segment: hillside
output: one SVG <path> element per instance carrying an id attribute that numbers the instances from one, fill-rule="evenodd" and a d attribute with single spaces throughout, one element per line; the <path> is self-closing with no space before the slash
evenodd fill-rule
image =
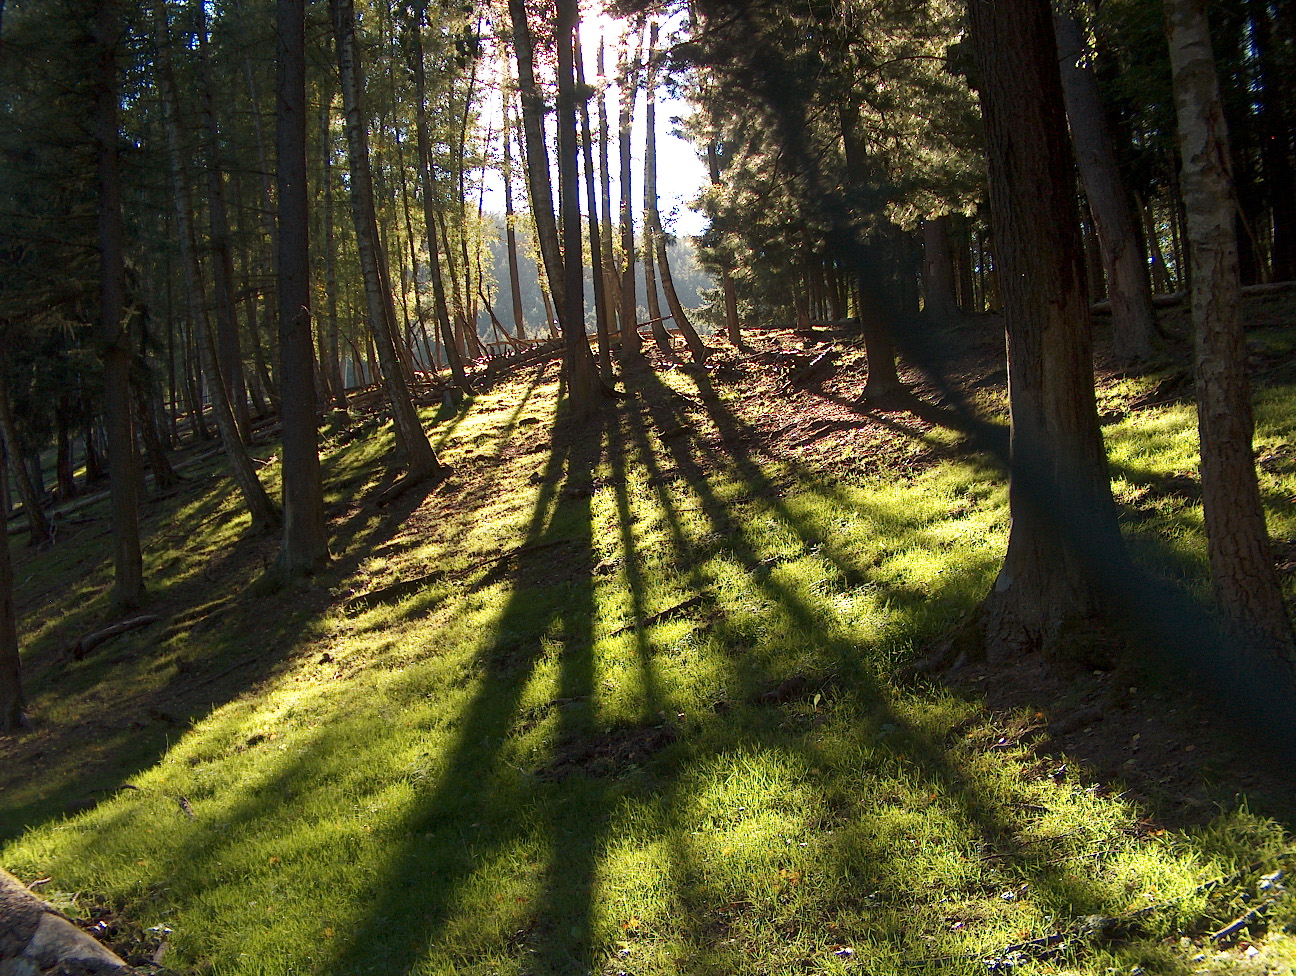
<path id="1" fill-rule="evenodd" d="M 72 661 L 66 648 L 105 620 L 110 572 L 106 508 L 92 505 L 63 519 L 53 549 L 15 554 L 33 732 L 0 741 L 0 863 L 146 969 L 193 973 L 968 973 L 1011 968 L 1027 973 L 1291 971 L 1296 949 L 1282 929 L 1296 918 L 1276 870 L 1292 865 L 1293 773 L 1233 733 L 1207 705 L 1117 637 L 1081 635 L 1067 656 L 998 667 L 951 653 L 1002 559 L 1007 527 L 1006 480 L 926 374 L 907 370 L 916 399 L 887 412 L 859 406 L 863 354 L 850 328 L 753 330 L 750 350 L 723 346 L 704 372 L 663 362 L 623 377 L 628 398 L 578 425 L 558 405 L 555 361 L 515 372 L 455 409 L 427 406 L 422 416 L 453 477 L 426 492 L 375 503 L 393 477 L 390 430 L 377 392 L 357 397 L 323 451 L 334 564 L 323 574 L 278 591 L 261 580 L 278 542 L 252 537 L 216 458 L 195 460 L 181 489 L 147 504 L 146 570 L 156 622 Z M 1206 593 L 1193 409 L 1177 344 L 1142 378 L 1101 370 L 1099 397 L 1118 502 L 1136 559 L 1198 598 Z M 1296 536 L 1296 380 L 1292 301 L 1268 298 L 1250 308 L 1260 466 L 1272 533 L 1289 554 Z M 978 315 L 939 336 L 940 370 L 991 423 L 1003 417 L 1002 323 Z M 261 440 L 262 475 L 277 492 L 276 443 Z M 824 351 L 838 353 L 829 373 L 801 374 Z M 1181 311 L 1162 324 L 1182 336 Z"/>

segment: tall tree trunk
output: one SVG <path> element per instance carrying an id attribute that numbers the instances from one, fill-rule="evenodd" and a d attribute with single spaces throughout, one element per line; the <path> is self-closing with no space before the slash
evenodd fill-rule
<path id="1" fill-rule="evenodd" d="M 430 266 L 429 273 L 432 281 L 435 313 L 446 358 L 455 385 L 464 392 L 470 389 L 459 348 L 456 342 L 447 303 L 442 275 L 435 209 L 435 189 L 432 178 L 430 161 L 431 144 L 426 107 L 426 87 L 424 59 L 421 37 L 421 24 L 414 20 L 408 26 L 409 53 L 415 88 L 416 147 Z"/>
<path id="2" fill-rule="evenodd" d="M 114 543 L 114 604 L 123 611 L 140 607 L 145 596 L 138 522 L 138 470 L 131 419 L 130 373 L 131 351 L 124 305 L 124 251 L 119 162 L 119 85 L 116 56 L 122 30 L 119 0 L 96 0 L 95 35 L 97 62 L 95 120 L 100 288 L 100 314 L 96 339 L 103 365 L 104 399 L 108 439 L 111 520 Z"/>
<path id="3" fill-rule="evenodd" d="M 1047 0 L 1003 0 L 970 4 L 970 28 L 981 85 L 980 95 L 986 126 L 994 235 L 1007 323 L 1012 472 L 1010 491 L 1011 522 L 1007 555 L 982 612 L 988 654 L 997 658 L 1053 644 L 1070 622 L 1092 616 L 1098 608 L 1095 578 L 1100 563 L 1119 568 L 1124 560 L 1094 398 L 1091 340 L 1073 167 L 1068 143 L 1051 15 Z"/>
<path id="4" fill-rule="evenodd" d="M 444 469 L 432 448 L 413 404 L 400 365 L 395 343 L 395 315 L 386 265 L 379 247 L 372 177 L 370 169 L 367 125 L 362 108 L 362 69 L 357 50 L 355 17 L 353 0 L 330 0 L 345 113 L 349 161 L 352 210 L 371 326 L 393 414 L 398 444 L 406 457 L 407 469 L 404 483 L 411 483 L 442 474 Z"/>
<path id="5" fill-rule="evenodd" d="M 136 384 L 132 387 L 135 403 L 136 426 L 144 447 L 144 454 L 153 477 L 155 490 L 162 491 L 174 486 L 180 482 L 180 478 L 170 463 L 158 429 L 152 396 L 146 387 Z"/>
<path id="6" fill-rule="evenodd" d="M 723 253 L 722 257 L 721 278 L 725 309 L 727 339 L 738 349 L 744 348 L 738 311 L 736 290 L 731 270 L 732 260 L 728 253 Z M 709 141 L 707 147 L 707 158 L 709 176 L 712 186 L 719 186 L 721 180 L 717 144 L 713 141 Z"/>
<path id="7" fill-rule="evenodd" d="M 164 125 L 166 129 L 180 249 L 195 338 L 206 375 L 219 435 L 235 482 L 250 513 L 254 535 L 269 532 L 279 524 L 279 515 L 256 474 L 239 433 L 235 417 L 221 375 L 216 342 L 209 324 L 203 284 L 196 250 L 193 211 L 181 142 L 178 95 L 170 61 L 170 42 L 164 4 L 157 0 L 152 10 L 157 38 L 157 79 L 161 92 Z"/>
<path id="8" fill-rule="evenodd" d="M 77 491 L 73 475 L 73 468 L 70 431 L 71 422 L 70 413 L 70 393 L 64 392 L 58 396 L 56 411 L 56 479 L 58 499 L 63 502 L 74 497 Z"/>
<path id="9" fill-rule="evenodd" d="M 1109 126 L 1101 105 L 1097 81 L 1080 28 L 1073 14 L 1063 6 L 1054 6 L 1054 24 L 1061 61 L 1061 79 L 1076 158 L 1099 239 L 1111 306 L 1115 357 L 1123 364 L 1144 363 L 1151 355 L 1155 322 L 1148 271 L 1141 247 L 1132 198 L 1121 175 Z"/>
<path id="10" fill-rule="evenodd" d="M 583 254 L 579 205 L 578 155 L 576 88 L 573 42 L 579 23 L 579 0 L 556 0 L 556 39 L 558 70 L 558 107 L 557 118 L 563 273 L 559 319 L 565 345 L 564 366 L 569 405 L 578 413 L 590 409 L 600 383 L 585 327 L 583 287 Z"/>
<path id="11" fill-rule="evenodd" d="M 533 43 L 527 16 L 525 0 L 508 0 L 517 70 L 524 137 L 523 141 L 532 212 L 538 238 L 542 267 L 557 309 L 561 329 L 566 307 L 563 295 L 564 269 L 549 173 L 549 157 L 543 128 L 544 100 L 534 76 L 534 56 Z"/>
<path id="12" fill-rule="evenodd" d="M 581 46 L 578 32 L 574 37 L 574 56 L 577 89 L 580 93 L 580 117 L 584 167 L 588 230 L 592 268 L 592 279 L 595 302 L 599 372 L 604 382 L 610 382 L 612 377 L 610 342 L 610 324 L 612 317 L 609 299 L 605 292 L 605 279 L 601 268 L 602 238 L 596 190 L 596 175 L 593 156 L 593 143 Z M 604 220 L 608 214 L 604 211 Z"/>
<path id="13" fill-rule="evenodd" d="M 1170 52 L 1182 167 L 1180 180 L 1186 210 L 1191 263 L 1191 301 L 1195 340 L 1194 375 L 1198 410 L 1204 514 L 1216 602 L 1234 627 L 1251 641 L 1291 663 L 1296 662 L 1292 630 L 1277 577 L 1257 481 L 1252 443 L 1253 429 L 1245 343 L 1240 314 L 1240 285 L 1233 217 L 1236 212 L 1227 133 L 1212 53 L 1204 0 L 1165 0 L 1166 29 Z"/>
<path id="14" fill-rule="evenodd" d="M 599 78 L 598 102 L 601 223 L 601 237 L 597 262 L 597 272 L 604 278 L 604 289 L 608 304 L 609 327 L 619 335 L 618 327 L 620 284 L 615 269 L 609 151 L 609 126 L 607 103 L 604 39 L 600 35 L 596 67 Z"/>
<path id="15" fill-rule="evenodd" d="M 282 442 L 283 448 L 282 476 L 283 534 L 278 560 L 279 571 L 288 575 L 313 572 L 324 565 L 329 557 L 318 446 L 315 370 L 310 304 L 309 224 L 306 151 L 305 0 L 277 0 L 277 105 L 278 285 Z"/>
<path id="16" fill-rule="evenodd" d="M 642 345 L 638 330 L 638 311 L 636 295 L 636 258 L 632 203 L 632 179 L 631 140 L 638 71 L 638 50 L 630 57 L 627 43 L 623 40 L 618 62 L 619 86 L 620 90 L 618 135 L 620 192 L 619 221 L 623 264 L 620 290 L 621 330 L 623 365 L 630 365 L 642 358 Z"/>
<path id="17" fill-rule="evenodd" d="M 204 0 L 195 0 L 193 7 L 197 29 L 201 86 L 200 101 L 206 141 L 208 206 L 216 305 L 216 335 L 220 372 L 242 442 L 249 442 L 250 420 L 235 308 L 233 250 L 225 199 L 224 170 L 220 147 L 221 142 L 214 104 L 214 87 L 209 64 Z"/>
<path id="18" fill-rule="evenodd" d="M 656 345 L 663 356 L 673 359 L 675 356 L 669 335 L 664 324 L 657 280 L 655 251 L 650 220 L 645 218 L 643 225 L 643 259 L 646 302 L 650 324 L 650 330 Z"/>
<path id="19" fill-rule="evenodd" d="M 513 179 L 512 154 L 513 128 L 510 109 L 511 100 L 506 82 L 503 104 L 503 174 L 505 198 L 505 230 L 510 289 L 515 334 L 520 340 L 526 337 L 521 291 L 513 196 Z"/>
<path id="20" fill-rule="evenodd" d="M 322 180 L 324 239 L 324 264 L 327 319 L 328 367 L 332 376 L 333 402 L 336 408 L 345 410 L 347 405 L 345 376 L 341 364 L 340 335 L 337 301 L 336 244 L 333 223 L 334 218 L 332 165 L 333 145 L 330 122 L 332 101 L 331 96 L 321 104 Z"/>

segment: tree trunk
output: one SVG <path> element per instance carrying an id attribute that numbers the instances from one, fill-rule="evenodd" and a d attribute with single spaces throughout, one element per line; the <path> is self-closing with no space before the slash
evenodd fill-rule
<path id="1" fill-rule="evenodd" d="M 1237 208 L 1232 181 L 1227 134 L 1212 54 L 1204 0 L 1166 0 L 1166 29 L 1170 52 L 1182 167 L 1180 181 L 1185 205 L 1191 264 L 1191 296 L 1195 343 L 1194 371 L 1201 450 L 1201 476 L 1208 549 L 1216 602 L 1233 627 L 1252 643 L 1294 663 L 1293 636 L 1276 573 L 1255 472 L 1252 417 L 1245 342 L 1240 315 L 1240 285 L 1233 217 Z"/>
<path id="2" fill-rule="evenodd" d="M 150 391 L 137 383 L 132 389 L 135 400 L 136 424 L 144 449 L 144 454 L 154 478 L 154 490 L 161 491 L 179 484 L 180 478 L 170 463 L 158 429 Z"/>
<path id="3" fill-rule="evenodd" d="M 942 216 L 923 221 L 925 313 L 933 322 L 948 323 L 956 318 L 958 312 L 953 264 L 951 259 L 949 235 L 949 216 Z"/>
<path id="4" fill-rule="evenodd" d="M 580 117 L 584 167 L 588 230 L 592 268 L 592 279 L 595 303 L 599 374 L 604 382 L 611 382 L 612 374 L 610 343 L 610 324 L 612 317 L 609 299 L 605 291 L 605 280 L 601 266 L 602 242 L 593 153 L 593 142 L 584 72 L 582 51 L 578 32 L 574 37 L 574 56 L 577 89 L 580 93 Z M 608 217 L 605 209 L 602 218 Z"/>
<path id="5" fill-rule="evenodd" d="M 114 543 L 114 605 L 121 610 L 133 609 L 141 605 L 145 596 L 138 522 L 138 469 L 131 421 L 130 372 L 131 349 L 125 321 L 124 294 L 125 267 L 118 146 L 119 84 L 115 54 L 121 41 L 121 16 L 118 0 L 96 0 L 95 37 L 98 58 L 96 83 L 95 120 L 100 288 L 100 314 L 96 339 L 103 365 L 104 399 L 108 438 L 111 519 Z"/>
<path id="6" fill-rule="evenodd" d="M 1120 173 L 1115 148 L 1100 100 L 1098 85 L 1079 26 L 1071 12 L 1061 5 L 1054 8 L 1054 24 L 1061 61 L 1061 79 L 1074 150 L 1100 244 L 1113 316 L 1114 353 L 1119 363 L 1140 364 L 1150 358 L 1155 323 L 1150 284 L 1131 196 Z"/>
<path id="7" fill-rule="evenodd" d="M 51 528 L 42 506 L 29 472 L 23 460 L 12 409 L 7 376 L 7 352 L 0 351 L 0 435 L 3 439 L 5 452 L 11 465 L 19 497 L 22 503 L 29 530 L 29 544 L 33 546 L 43 545 L 51 538 Z"/>
<path id="8" fill-rule="evenodd" d="M 981 86 L 980 96 L 986 125 L 993 225 L 1007 327 L 1011 438 L 1010 533 L 1007 553 L 995 584 L 982 609 L 987 651 L 995 659 L 1053 644 L 1069 623 L 1097 612 L 1096 573 L 1099 566 L 1120 568 L 1124 560 L 1094 398 L 1090 329 L 1073 168 L 1069 150 L 1050 9 L 1046 0 L 1004 0 L 969 5 L 970 26 Z"/>
<path id="9" fill-rule="evenodd" d="M 56 476 L 57 494 L 60 501 L 67 501 L 76 495 L 76 486 L 74 481 L 70 431 L 70 395 L 65 392 L 59 395 L 56 410 Z"/>
<path id="10" fill-rule="evenodd" d="M 14 595 L 14 581 L 9 546 L 7 526 L 0 520 L 0 557 L 0 733 L 12 732 L 23 725 L 23 708 L 24 704 L 18 636 L 18 623 Z"/>
<path id="11" fill-rule="evenodd" d="M 256 474 L 239 433 L 235 417 L 221 376 L 216 342 L 209 325 L 204 291 L 196 248 L 192 206 L 180 138 L 180 108 L 170 61 L 170 42 L 164 4 L 156 1 L 152 10 L 157 38 L 157 79 L 161 92 L 164 125 L 166 129 L 180 249 L 196 344 L 206 373 L 218 430 L 233 478 L 251 515 L 253 534 L 270 532 L 280 522 L 278 513 Z"/>
<path id="12" fill-rule="evenodd" d="M 510 109 L 511 100 L 507 95 L 503 100 L 503 174 L 505 198 L 505 229 L 511 301 L 515 334 L 520 339 L 525 339 L 525 327 L 521 291 L 513 196 L 512 142 L 513 128 Z"/>
<path id="13" fill-rule="evenodd" d="M 725 307 L 727 339 L 738 349 L 744 348 L 738 311 L 736 290 L 731 271 L 732 262 L 728 254 L 723 254 L 722 259 L 721 280 Z M 707 160 L 710 180 L 713 186 L 720 186 L 720 172 L 717 145 L 712 141 L 707 144 Z"/>
<path id="14" fill-rule="evenodd" d="M 330 123 L 332 106 L 332 94 L 321 103 L 322 198 L 323 202 L 325 295 L 327 314 L 327 368 L 332 378 L 333 404 L 337 409 L 345 410 L 347 405 L 345 378 L 341 364 L 340 335 L 337 302 L 336 244 L 333 223 L 334 219 L 332 162 L 333 142 Z"/>
<path id="15" fill-rule="evenodd" d="M 579 0 L 556 0 L 556 39 L 558 70 L 558 107 L 557 118 L 562 244 L 563 278 L 559 301 L 559 321 L 565 344 L 564 367 L 569 404 L 578 414 L 589 410 L 600 385 L 585 326 L 583 287 L 583 255 L 579 200 L 576 76 L 574 62 L 574 34 L 579 25 Z"/>
<path id="16" fill-rule="evenodd" d="M 552 189 L 549 173 L 549 157 L 543 127 L 544 101 L 534 76 L 534 56 L 533 43 L 527 16 L 525 0 L 509 0 L 515 56 L 518 70 L 518 84 L 524 135 L 524 151 L 533 218 L 538 236 L 542 267 L 558 312 L 560 328 L 566 331 L 562 318 L 567 312 L 563 294 L 564 272 L 557 222 L 554 214 Z"/>
<path id="17" fill-rule="evenodd" d="M 620 291 L 619 280 L 615 269 L 609 151 L 609 124 L 606 99 L 606 80 L 603 37 L 600 37 L 596 67 L 600 83 L 600 91 L 597 97 L 598 101 L 601 223 L 601 235 L 596 273 L 601 274 L 604 280 L 604 289 L 608 304 L 608 320 L 610 328 L 619 335 L 618 324 Z"/>
<path id="18" fill-rule="evenodd" d="M 407 465 L 405 483 L 413 483 L 443 473 L 444 469 L 433 450 L 414 407 L 399 362 L 395 344 L 395 315 L 385 260 L 380 252 L 369 155 L 367 124 L 362 109 L 362 68 L 357 51 L 354 0 L 330 0 L 345 114 L 349 161 L 352 209 L 370 324 L 392 409 L 398 444 L 405 456 Z"/>
<path id="19" fill-rule="evenodd" d="M 645 218 L 643 225 L 643 259 L 646 300 L 651 332 L 655 343 L 663 356 L 674 360 L 675 354 L 669 336 L 664 324 L 660 302 L 656 270 L 655 248 L 651 223 Z"/>
<path id="20" fill-rule="evenodd" d="M 220 148 L 221 142 L 214 105 L 214 87 L 210 71 L 204 0 L 195 0 L 193 5 L 197 26 L 201 88 L 200 102 L 206 140 L 208 205 L 216 305 L 216 336 L 221 379 L 224 384 L 241 440 L 246 444 L 249 439 L 250 421 L 234 300 L 234 264 L 229 221 L 225 202 L 224 175 Z"/>
<path id="21" fill-rule="evenodd" d="M 277 569 L 285 575 L 313 572 L 327 563 L 329 557 L 318 446 L 314 356 L 310 304 L 309 226 L 306 147 L 305 0 L 276 0 L 277 94 L 278 287 L 281 400 L 283 533 Z"/>
<path id="22" fill-rule="evenodd" d="M 623 41 L 618 63 L 620 92 L 618 133 L 620 194 L 619 219 L 623 266 L 620 291 L 621 331 L 623 366 L 632 364 L 642 359 L 642 347 L 638 329 L 638 314 L 636 292 L 636 263 L 632 203 L 632 179 L 631 139 L 637 84 L 637 50 L 633 62 Z"/>

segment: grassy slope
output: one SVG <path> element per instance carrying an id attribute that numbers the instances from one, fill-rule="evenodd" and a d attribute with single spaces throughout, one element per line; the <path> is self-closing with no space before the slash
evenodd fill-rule
<path id="1" fill-rule="evenodd" d="M 958 955 L 942 972 L 985 971 L 975 959 L 1095 915 L 1117 916 L 1151 906 L 1125 944 L 1107 943 L 1025 966 L 1024 972 L 1196 971 L 1240 965 L 1237 953 L 1201 962 L 1179 932 L 1235 916 L 1239 884 L 1207 897 L 1197 886 L 1285 846 L 1281 828 L 1233 808 L 1197 831 L 1156 830 L 1137 807 L 1030 745 L 1035 714 L 997 715 L 940 689 L 897 686 L 894 668 L 978 602 L 996 571 L 1006 531 L 1005 491 L 975 459 L 846 475 L 763 455 L 737 393 L 672 373 L 648 375 L 619 415 L 574 427 L 555 415 L 555 383 L 532 372 L 429 424 L 458 475 L 432 495 L 376 510 L 366 501 L 385 480 L 386 433 L 330 444 L 326 460 L 338 564 L 310 584 L 263 596 L 250 589 L 274 544 L 248 539 L 225 481 L 207 480 L 153 511 L 147 564 L 165 620 L 73 665 L 54 652 L 93 624 L 105 601 L 107 545 L 101 523 L 19 567 L 33 707 L 48 741 L 38 768 L 0 772 L 0 862 L 23 878 L 53 877 L 44 894 L 87 911 L 94 897 L 145 947 L 167 935 L 167 966 L 223 973 L 649 973 L 914 972 L 911 961 Z M 1186 579 L 1201 579 L 1200 512 L 1178 497 L 1145 498 L 1149 483 L 1196 470 L 1189 408 L 1173 406 L 1134 413 L 1107 429 L 1123 502 L 1148 502 L 1140 535 L 1168 539 Z M 1290 386 L 1261 397 L 1261 445 L 1288 444 L 1296 423 Z M 1265 474 L 1277 535 L 1293 536 L 1293 472 L 1280 463 Z M 396 604 L 355 605 L 355 595 L 425 574 L 425 584 Z M 1262 959 L 1290 959 L 1281 940 Z"/>

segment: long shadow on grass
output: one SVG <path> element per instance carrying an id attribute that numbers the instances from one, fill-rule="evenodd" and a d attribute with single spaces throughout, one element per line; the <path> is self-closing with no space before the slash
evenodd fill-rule
<path id="1" fill-rule="evenodd" d="M 590 965 L 589 925 L 596 852 L 606 803 L 599 789 L 567 791 L 538 785 L 548 778 L 561 778 L 564 752 L 590 736 L 593 686 L 592 625 L 595 610 L 592 578 L 591 475 L 601 447 L 601 424 L 587 429 L 560 415 L 535 502 L 506 601 L 476 661 L 476 692 L 455 723 L 459 734 L 435 788 L 410 811 L 399 832 L 408 840 L 390 855 L 390 868 L 351 933 L 332 971 L 351 972 L 376 966 L 386 973 L 406 973 L 452 924 L 463 924 L 456 911 L 482 862 L 510 845 L 532 843 L 543 851 L 534 916 L 513 935 L 518 948 L 534 953 L 546 972 L 587 971 Z M 557 650 L 555 751 L 546 776 L 521 773 L 504 762 L 502 757 L 526 690 L 553 648 Z M 528 806 L 542 827 L 528 835 Z"/>
<path id="2" fill-rule="evenodd" d="M 715 457 L 707 458 L 707 470 L 700 463 L 701 445 L 679 430 L 686 418 L 679 397 L 649 374 L 637 374 L 642 397 L 655 427 L 672 435 L 662 439 L 663 447 L 695 496 L 715 531 L 726 536 L 725 551 L 739 560 L 753 582 L 793 624 L 807 646 L 838 679 L 840 686 L 871 719 L 870 727 L 892 728 L 899 749 L 877 761 L 898 765 L 945 801 L 974 833 L 972 848 L 992 851 L 1005 859 L 1001 884 L 1007 888 L 1024 879 L 1048 907 L 1083 915 L 1109 908 L 1099 887 L 1047 859 L 1015 847 L 1021 817 L 1012 815 L 988 786 L 977 782 L 951 754 L 948 747 L 901 718 L 894 710 L 887 692 L 874 677 L 861 647 L 855 646 L 798 593 L 778 583 L 710 483 L 709 472 L 726 466 Z M 746 441 L 739 421 L 722 408 L 711 390 L 704 390 L 703 401 L 727 444 L 739 446 L 730 460 L 734 474 L 753 496 L 764 498 L 809 547 L 820 546 L 823 537 L 779 500 L 777 491 L 758 463 L 740 451 Z M 692 940 L 700 946 L 715 939 L 714 923 L 722 907 L 706 904 L 707 896 L 690 880 L 700 875 L 689 837 L 691 824 L 675 821 L 675 873 L 684 903 L 691 906 Z M 882 864 L 853 864 L 847 869 L 857 875 L 861 892 L 885 889 L 885 898 L 900 905 L 913 898 L 914 882 L 885 857 Z M 732 680 L 755 690 L 771 687 L 785 663 L 776 659 L 763 662 L 747 659 L 732 663 Z M 801 739 L 772 733 L 767 724 L 750 729 L 771 746 L 793 750 L 812 766 L 830 766 L 810 735 Z M 905 922 L 892 918 L 884 931 L 860 931 L 858 937 L 893 943 L 896 955 L 917 955 Z M 657 490 L 678 548 L 687 548 L 674 500 L 664 488 Z M 650 470 L 655 466 L 646 430 L 631 414 L 632 436 Z M 853 852 L 846 845 L 841 856 L 849 858 Z M 679 797 L 666 801 L 678 810 Z"/>

